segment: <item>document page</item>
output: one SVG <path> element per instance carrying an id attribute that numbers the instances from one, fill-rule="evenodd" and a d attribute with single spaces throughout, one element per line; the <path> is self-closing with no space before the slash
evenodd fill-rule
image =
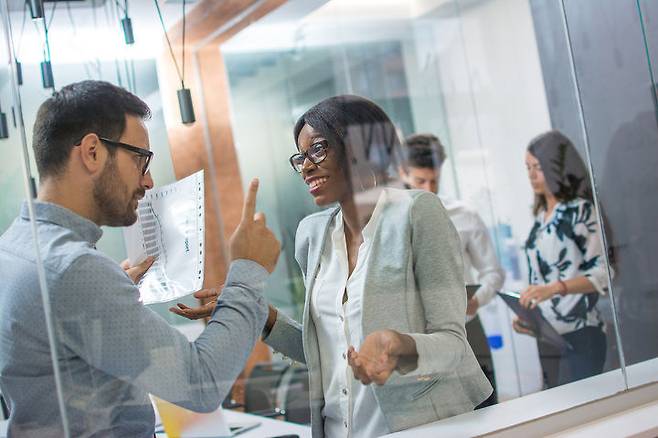
<path id="1" fill-rule="evenodd" d="M 131 265 L 141 262 L 148 256 L 156 257 L 155 262 L 139 283 L 141 301 L 145 304 L 159 303 L 173 300 L 192 293 L 200 289 L 203 283 L 204 261 L 204 183 L 203 170 L 174 183 L 147 191 L 145 197 L 139 202 L 137 222 L 131 226 L 124 228 L 124 237 L 129 260 Z"/>

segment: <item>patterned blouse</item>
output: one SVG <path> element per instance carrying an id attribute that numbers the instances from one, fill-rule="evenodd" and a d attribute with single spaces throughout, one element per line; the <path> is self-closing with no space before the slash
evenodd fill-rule
<path id="1" fill-rule="evenodd" d="M 589 326 L 602 326 L 600 315 L 596 305 L 600 294 L 605 294 L 608 289 L 607 275 L 605 270 L 596 212 L 592 202 L 581 198 L 564 203 L 558 203 L 549 217 L 544 220 L 544 210 L 538 213 L 527 240 L 525 249 L 529 270 L 529 283 L 537 285 L 547 284 L 559 279 L 566 280 L 584 276 L 588 278 L 599 293 L 554 295 L 551 299 L 541 302 L 539 306 L 544 316 L 561 335 Z"/>

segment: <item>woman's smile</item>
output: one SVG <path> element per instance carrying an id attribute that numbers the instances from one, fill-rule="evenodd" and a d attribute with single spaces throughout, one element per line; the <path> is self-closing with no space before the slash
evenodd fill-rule
<path id="1" fill-rule="evenodd" d="M 325 176 L 320 177 L 311 177 L 306 180 L 306 183 L 309 187 L 309 191 L 313 196 L 320 192 L 326 183 L 329 178 Z"/>

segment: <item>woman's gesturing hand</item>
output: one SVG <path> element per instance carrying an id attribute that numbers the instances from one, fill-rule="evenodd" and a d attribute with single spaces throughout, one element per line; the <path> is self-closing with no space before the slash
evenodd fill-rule
<path id="1" fill-rule="evenodd" d="M 401 360 L 417 359 L 415 341 L 410 337 L 391 330 L 380 330 L 367 335 L 358 352 L 351 346 L 348 351 L 348 363 L 352 368 L 355 378 L 367 385 L 373 382 L 382 386 L 399 365 Z"/>

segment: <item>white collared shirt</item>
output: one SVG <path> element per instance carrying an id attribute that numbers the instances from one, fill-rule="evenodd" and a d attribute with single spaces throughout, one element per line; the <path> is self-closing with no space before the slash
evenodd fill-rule
<path id="1" fill-rule="evenodd" d="M 469 208 L 461 202 L 442 195 L 440 198 L 448 214 L 460 237 L 464 268 L 464 279 L 466 284 L 481 284 L 475 295 L 480 306 L 486 305 L 496 296 L 496 292 L 504 285 L 505 273 L 499 263 L 494 246 L 486 226 L 477 212 Z"/>
<path id="2" fill-rule="evenodd" d="M 342 212 L 336 215 L 331 225 L 329 237 L 321 257 L 320 268 L 311 293 L 311 313 L 317 332 L 321 363 L 322 383 L 325 403 L 322 411 L 325 436 L 332 438 L 339 437 L 374 437 L 389 433 L 388 427 L 371 386 L 365 386 L 355 379 L 347 361 L 347 351 L 350 345 L 358 350 L 364 338 L 362 330 L 362 299 L 365 287 L 365 279 L 373 236 L 377 226 L 386 195 L 384 190 L 380 196 L 372 215 L 362 232 L 364 241 L 359 248 L 355 270 L 349 275 L 348 259 Z M 346 290 L 348 299 L 343 305 L 343 296 Z"/>

